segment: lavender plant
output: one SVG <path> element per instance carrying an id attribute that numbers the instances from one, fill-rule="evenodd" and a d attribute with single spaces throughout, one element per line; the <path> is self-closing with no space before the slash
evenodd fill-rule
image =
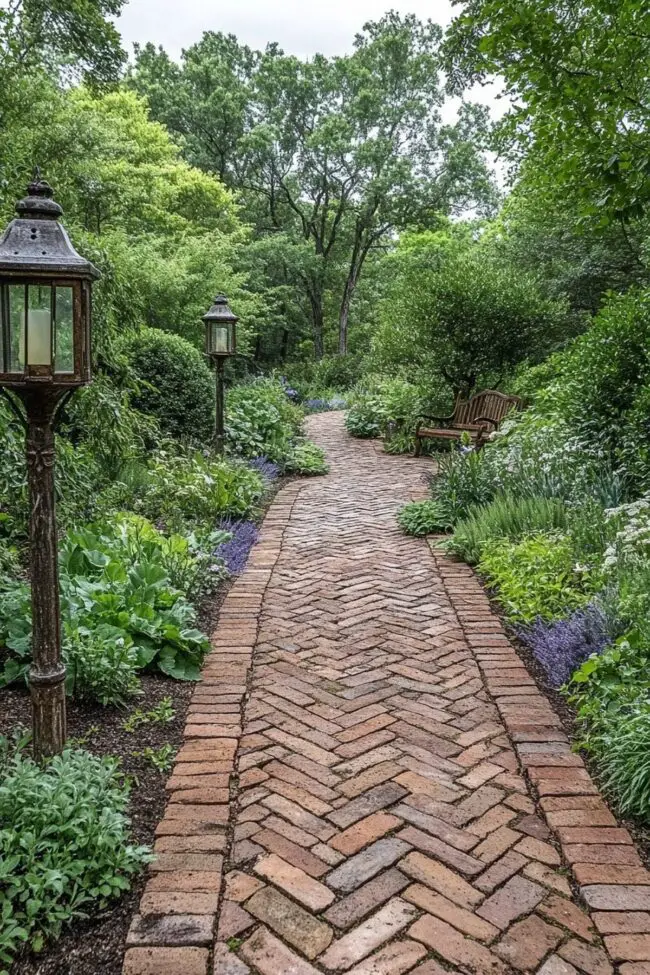
<path id="1" fill-rule="evenodd" d="M 219 525 L 220 529 L 228 532 L 231 537 L 219 545 L 215 551 L 215 555 L 223 560 L 228 571 L 232 575 L 238 575 L 244 570 L 251 549 L 259 537 L 259 529 L 253 521 L 233 521 L 229 519 L 222 519 Z"/>
<path id="2" fill-rule="evenodd" d="M 267 482 L 272 482 L 279 477 L 280 471 L 279 466 L 264 455 L 253 458 L 248 461 L 248 466 L 262 475 Z"/>
<path id="3" fill-rule="evenodd" d="M 607 616 L 597 604 L 590 603 L 583 609 L 577 611 L 567 618 L 550 624 L 539 618 L 531 626 L 519 628 L 518 634 L 522 640 L 531 650 L 544 669 L 552 685 L 558 687 L 565 684 L 580 664 L 593 654 L 600 654 L 611 641 L 610 625 Z"/>

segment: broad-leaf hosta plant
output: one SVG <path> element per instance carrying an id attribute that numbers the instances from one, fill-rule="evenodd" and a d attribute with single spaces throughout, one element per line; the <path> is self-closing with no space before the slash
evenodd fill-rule
<path id="1" fill-rule="evenodd" d="M 207 539 L 205 552 L 195 550 L 196 538 L 161 534 L 146 520 L 136 515 L 122 514 L 81 531 L 68 533 L 60 547 L 60 582 L 64 656 L 68 665 L 68 689 L 78 696 L 90 696 L 106 703 L 122 703 L 125 697 L 137 690 L 137 671 L 148 667 L 178 679 L 196 680 L 209 643 L 206 636 L 196 628 L 196 612 L 187 597 L 203 588 L 207 577 L 216 581 L 223 573 L 220 562 L 210 553 L 229 536 L 217 530 Z M 3 679 L 5 684 L 24 676 L 31 656 L 31 611 L 28 586 L 22 582 L 5 583 L 5 592 L 0 605 L 0 639 L 11 655 L 5 663 Z"/>

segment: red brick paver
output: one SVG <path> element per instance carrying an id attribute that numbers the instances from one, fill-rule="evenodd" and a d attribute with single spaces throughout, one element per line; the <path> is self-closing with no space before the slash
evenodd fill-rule
<path id="1" fill-rule="evenodd" d="M 185 740 L 168 786 L 171 800 L 157 832 L 155 864 L 129 935 L 124 975 L 311 975 L 335 971 L 358 975 L 441 975 L 445 972 L 560 975 L 650 974 L 650 880 L 625 829 L 619 829 L 579 758 L 572 754 L 558 719 L 518 658 L 471 570 L 398 533 L 394 513 L 405 500 L 424 495 L 423 477 L 431 462 L 384 455 L 376 444 L 347 438 L 340 413 L 313 417 L 310 432 L 329 451 L 330 476 L 291 484 L 280 492 L 266 518 L 260 542 L 225 601 L 201 682 L 194 691 Z"/>

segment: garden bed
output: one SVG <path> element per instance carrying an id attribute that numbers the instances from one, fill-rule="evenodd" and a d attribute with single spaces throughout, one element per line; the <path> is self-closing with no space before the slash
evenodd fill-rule
<path id="1" fill-rule="evenodd" d="M 163 815 L 167 798 L 165 786 L 170 771 L 158 769 L 143 753 L 149 748 L 155 753 L 169 745 L 171 758 L 181 745 L 187 710 L 196 683 L 177 681 L 156 673 L 141 677 L 141 695 L 125 710 L 71 700 L 67 701 L 68 739 L 96 755 L 118 758 L 125 773 L 132 781 L 129 809 L 134 843 L 153 846 L 155 829 Z M 142 872 L 135 880 L 130 890 L 99 913 L 86 919 L 75 919 L 64 931 L 60 939 L 50 943 L 38 954 L 26 951 L 16 959 L 10 970 L 11 975 L 121 975 L 127 933 L 146 881 L 146 872 Z M 31 723 L 30 697 L 26 688 L 12 688 L 2 690 L 0 718 L 0 735 L 7 735 L 20 726 L 29 728 Z M 226 580 L 205 602 L 198 623 L 207 634 L 214 630 L 221 605 L 231 583 Z M 146 713 L 157 707 L 167 697 L 175 714 L 169 722 L 148 721 L 129 731 L 123 725 L 137 710 Z"/>
<path id="2" fill-rule="evenodd" d="M 129 807 L 134 843 L 152 845 L 155 827 L 162 816 L 165 805 L 165 783 L 169 772 L 157 770 L 151 760 L 140 754 L 147 748 L 157 751 L 168 744 L 176 752 L 181 742 L 187 708 L 194 685 L 154 675 L 142 677 L 142 695 L 125 711 L 72 701 L 68 701 L 68 737 L 94 754 L 119 758 L 124 772 L 133 780 Z M 143 874 L 136 879 L 130 890 L 95 917 L 74 921 L 57 941 L 50 944 L 37 955 L 27 952 L 16 960 L 10 971 L 12 975 L 118 975 L 121 971 L 125 940 L 132 915 L 137 907 L 144 881 Z M 5 689 L 2 693 L 2 712 L 0 716 L 0 733 L 7 734 L 20 725 L 30 727 L 31 717 L 29 693 L 25 690 Z M 171 698 L 175 717 L 168 723 L 149 722 L 130 732 L 123 728 L 124 721 L 138 708 L 145 712 L 159 704 L 163 698 Z"/>

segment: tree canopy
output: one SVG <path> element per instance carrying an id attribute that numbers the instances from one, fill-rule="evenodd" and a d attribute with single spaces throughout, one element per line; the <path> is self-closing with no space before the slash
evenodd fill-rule
<path id="1" fill-rule="evenodd" d="M 274 44 L 261 54 L 239 45 L 234 37 L 210 33 L 185 53 L 180 67 L 150 45 L 139 51 L 129 83 L 148 98 L 152 113 L 183 138 L 190 158 L 240 192 L 245 212 L 260 238 L 273 237 L 283 257 L 278 283 L 298 285 L 300 304 L 309 313 L 316 355 L 323 354 L 324 321 L 328 301 L 337 305 L 338 352 L 347 352 L 350 308 L 368 255 L 400 229 L 466 208 L 489 209 L 496 196 L 480 150 L 486 127 L 485 113 L 476 106 L 463 106 L 457 124 L 442 125 L 439 110 L 444 98 L 439 79 L 440 28 L 392 13 L 369 25 L 356 37 L 353 54 L 330 59 L 318 54 L 310 62 L 285 54 Z"/>

